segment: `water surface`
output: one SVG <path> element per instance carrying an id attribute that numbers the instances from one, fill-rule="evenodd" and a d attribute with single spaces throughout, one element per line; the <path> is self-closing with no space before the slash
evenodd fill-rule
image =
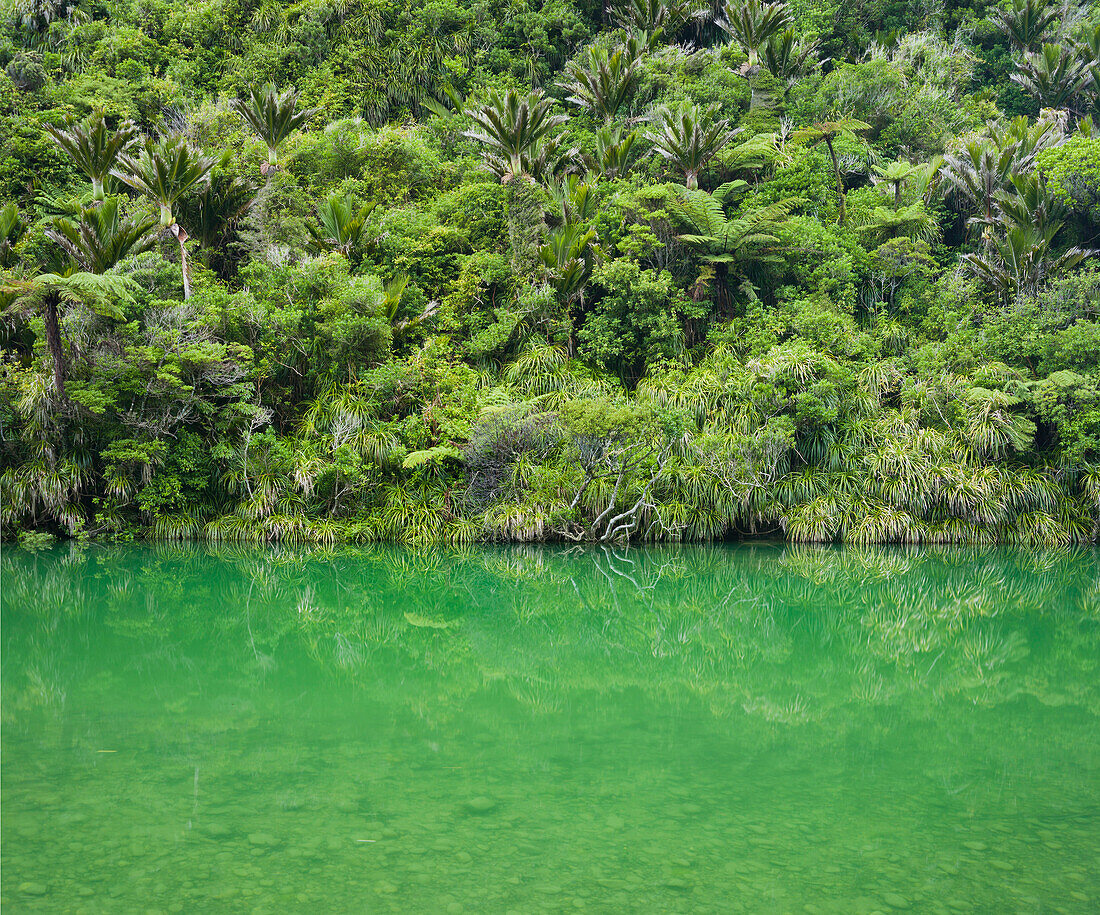
<path id="1" fill-rule="evenodd" d="M 385 547 L 333 552 L 175 547 L 59 547 L 34 553 L 6 547 L 2 553 L 2 799 L 0 903 L 5 911 L 405 912 L 1096 912 L 1100 906 L 1100 563 L 1097 553 L 816 549 L 766 546 L 630 549 L 499 548 L 420 552 Z"/>

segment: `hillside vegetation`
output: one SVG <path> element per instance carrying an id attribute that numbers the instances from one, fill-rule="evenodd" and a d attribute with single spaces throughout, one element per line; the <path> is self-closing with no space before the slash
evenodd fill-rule
<path id="1" fill-rule="evenodd" d="M 1100 6 L 1039 0 L 726 0 L 509 0 L 302 0 L 5 0 L 0 26 L 0 502 L 4 535 L 287 541 L 668 540 L 782 535 L 799 541 L 1060 543 L 1096 539 L 1100 526 L 1100 82 Z"/>

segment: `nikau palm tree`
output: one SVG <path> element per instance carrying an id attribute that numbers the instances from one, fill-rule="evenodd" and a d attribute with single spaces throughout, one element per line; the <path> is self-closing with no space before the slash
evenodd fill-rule
<path id="1" fill-rule="evenodd" d="M 990 129 L 990 140 L 998 150 L 1010 156 L 1013 172 L 1023 172 L 1032 168 L 1039 153 L 1046 149 L 1059 145 L 1066 139 L 1065 120 L 1060 112 L 1043 111 L 1033 125 L 1026 116 L 1015 117 L 1004 124 L 993 125 Z"/>
<path id="2" fill-rule="evenodd" d="M 191 291 L 186 249 L 187 232 L 177 223 L 174 210 L 179 199 L 194 187 L 209 180 L 209 176 L 218 161 L 191 146 L 185 138 L 177 135 L 155 140 L 147 139 L 138 156 L 121 155 L 117 168 L 112 170 L 113 175 L 135 190 L 157 203 L 160 209 L 160 226 L 174 235 L 179 243 L 185 300 L 190 299 Z"/>
<path id="3" fill-rule="evenodd" d="M 686 105 L 677 107 L 661 107 L 648 119 L 650 125 L 643 135 L 654 146 L 654 152 L 667 160 L 685 175 L 685 185 L 690 189 L 698 188 L 698 175 L 709 161 L 723 149 L 741 132 L 741 128 L 731 129 L 728 120 L 716 118 L 716 106 L 701 107 Z"/>
<path id="4" fill-rule="evenodd" d="M 324 200 L 318 210 L 319 228 L 311 225 L 307 226 L 313 238 L 314 247 L 321 250 L 334 250 L 347 257 L 358 244 L 366 227 L 366 220 L 376 204 L 371 201 L 357 208 L 352 195 L 333 194 Z"/>
<path id="5" fill-rule="evenodd" d="M 990 228 L 995 221 L 997 195 L 1006 185 L 1013 169 L 1014 158 L 1012 149 L 998 149 L 995 143 L 985 140 L 972 140 L 956 153 L 945 156 L 943 171 L 946 181 L 969 205 L 974 214 L 968 222 L 983 226 L 983 237 L 989 238 Z"/>
<path id="6" fill-rule="evenodd" d="M 595 246 L 596 232 L 582 225 L 574 223 L 564 225 L 551 232 L 545 245 L 540 248 L 540 257 L 546 269 L 551 283 L 558 293 L 562 303 L 568 307 L 583 300 L 584 290 L 594 270 L 596 253 Z"/>
<path id="7" fill-rule="evenodd" d="M 547 213 L 545 218 L 552 224 L 575 224 L 589 221 L 597 215 L 597 205 L 592 185 L 575 175 L 567 175 L 560 181 L 549 185 L 546 189 L 547 195 L 553 206 L 554 212 Z"/>
<path id="8" fill-rule="evenodd" d="M 994 11 L 993 18 L 997 25 L 1015 47 L 1022 50 L 1031 50 L 1037 47 L 1050 26 L 1060 18 L 1064 11 L 1064 7 L 1049 0 L 1013 0 L 1010 9 Z"/>
<path id="9" fill-rule="evenodd" d="M 648 35 L 653 41 L 663 36 L 668 41 L 675 41 L 680 30 L 690 22 L 704 20 L 709 14 L 709 0 L 621 0 L 610 7 L 609 16 L 612 23 L 630 33 Z"/>
<path id="10" fill-rule="evenodd" d="M 151 231 L 157 224 L 157 218 L 150 216 L 120 216 L 119 199 L 107 198 L 100 206 L 82 209 L 78 223 L 63 217 L 54 220 L 45 234 L 71 256 L 81 269 L 96 274 L 104 273 L 128 256 L 149 250 L 155 243 L 156 235 Z"/>
<path id="11" fill-rule="evenodd" d="M 66 116 L 63 127 L 47 125 L 45 129 L 59 146 L 65 151 L 76 166 L 91 180 L 93 201 L 105 200 L 105 181 L 120 158 L 134 146 L 138 137 L 137 127 L 130 121 L 123 121 L 115 131 L 108 128 L 103 110 L 96 110 L 84 121 L 78 121 L 70 116 Z"/>
<path id="12" fill-rule="evenodd" d="M 1060 229 L 1069 213 L 1067 206 L 1050 191 L 1045 178 L 1041 174 L 1032 173 L 1023 175 L 1013 175 L 1010 180 L 1010 189 L 997 192 L 997 206 L 1001 222 L 1007 226 L 1032 227 L 1042 231 L 1053 225 Z"/>
<path id="13" fill-rule="evenodd" d="M 583 61 L 574 61 L 567 66 L 568 79 L 559 84 L 561 88 L 570 93 L 565 100 L 587 110 L 607 122 L 614 118 L 617 112 L 626 105 L 634 91 L 637 80 L 636 71 L 637 61 L 622 47 L 609 54 L 604 48 L 589 48 Z"/>
<path id="14" fill-rule="evenodd" d="M 779 80 L 791 82 L 804 75 L 813 68 L 809 65 L 810 58 L 815 55 L 820 44 L 819 40 L 805 41 L 796 41 L 794 30 L 789 27 L 780 32 L 772 35 L 762 47 L 762 62 L 765 68 Z"/>
<path id="15" fill-rule="evenodd" d="M 1004 238 L 998 238 L 991 235 L 984 251 L 964 255 L 961 259 L 963 266 L 990 289 L 1001 301 L 1008 301 L 1025 294 L 1035 295 L 1044 282 L 1055 273 L 1072 268 L 1096 252 L 1075 246 L 1059 254 L 1054 253 L 1053 242 L 1065 223 L 1067 208 L 1049 191 L 1043 176 L 1032 174 L 1011 176 L 1007 189 L 998 190 L 995 195 L 996 224 L 1004 229 Z"/>
<path id="16" fill-rule="evenodd" d="M 1093 74 L 1071 49 L 1049 43 L 1043 45 L 1039 52 L 1025 52 L 1017 73 L 1010 74 L 1010 78 L 1036 99 L 1042 107 L 1059 109 L 1071 107 L 1075 99 L 1086 90 L 1092 80 Z"/>
<path id="17" fill-rule="evenodd" d="M 502 180 L 523 175 L 536 176 L 552 157 L 559 143 L 554 132 L 569 120 L 566 116 L 551 114 L 552 100 L 545 98 L 539 90 L 523 96 L 511 89 L 502 95 L 496 91 L 491 92 L 485 104 L 466 111 L 476 127 L 463 135 L 481 144 L 484 162 Z"/>
<path id="18" fill-rule="evenodd" d="M 789 10 L 784 2 L 765 3 L 760 0 L 726 0 L 724 19 L 719 23 L 722 28 L 747 55 L 749 68 L 760 65 L 760 51 L 773 38 L 779 35 L 791 25 L 792 18 Z"/>
<path id="19" fill-rule="evenodd" d="M 620 127 L 603 127 L 596 133 L 596 155 L 593 164 L 601 176 L 610 180 L 625 174 L 630 160 L 630 154 L 639 135 L 633 130 L 625 132 Z"/>
<path id="20" fill-rule="evenodd" d="M 14 249 L 16 245 L 24 236 L 28 227 L 26 220 L 22 217 L 16 204 L 12 201 L 0 209 L 0 268 L 6 269 L 16 264 L 17 256 Z"/>
<path id="21" fill-rule="evenodd" d="M 1079 41 L 1075 42 L 1075 51 L 1086 72 L 1085 83 L 1082 93 L 1095 109 L 1100 110 L 1100 23 L 1084 30 Z"/>
<path id="22" fill-rule="evenodd" d="M 256 189 L 250 184 L 238 178 L 218 173 L 203 185 L 198 195 L 185 197 L 181 202 L 179 220 L 189 227 L 193 236 L 203 248 L 209 249 L 225 245 L 239 221 L 255 203 Z"/>
<path id="23" fill-rule="evenodd" d="M 1057 256 L 1052 251 L 1052 243 L 1062 224 L 1054 222 L 1041 229 L 1031 226 L 1014 225 L 1008 228 L 1003 239 L 993 238 L 984 251 L 962 255 L 961 262 L 968 271 L 987 286 L 1001 301 L 1008 302 L 1022 295 L 1037 293 L 1044 282 L 1052 275 L 1075 266 L 1092 253 L 1075 246 Z"/>
<path id="24" fill-rule="evenodd" d="M 266 174 L 279 168 L 278 150 L 282 143 L 297 129 L 303 126 L 317 109 L 297 109 L 299 93 L 291 87 L 280 94 L 272 84 L 267 84 L 262 87 L 250 87 L 247 96 L 235 99 L 231 105 L 268 147 L 268 161 L 261 171 Z"/>

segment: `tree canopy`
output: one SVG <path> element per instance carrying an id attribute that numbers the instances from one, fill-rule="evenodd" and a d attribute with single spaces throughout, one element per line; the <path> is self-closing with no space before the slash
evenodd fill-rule
<path id="1" fill-rule="evenodd" d="M 10 4 L 0 16 L 0 520 L 3 535 L 282 541 L 667 540 L 778 536 L 804 541 L 1061 543 L 1095 539 L 1100 531 L 1100 16 L 1094 4 L 1037 0 L 961 0 L 928 12 L 911 2 L 624 0 L 616 3 L 448 1 L 422 6 L 87 2 Z"/>

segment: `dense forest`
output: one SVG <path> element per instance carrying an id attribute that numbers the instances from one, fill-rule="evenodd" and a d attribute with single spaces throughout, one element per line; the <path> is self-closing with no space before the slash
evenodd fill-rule
<path id="1" fill-rule="evenodd" d="M 383 0 L 5 0 L 0 21 L 0 499 L 5 537 L 182 538 L 278 541 L 679 540 L 780 535 L 798 541 L 1059 543 L 1095 540 L 1100 532 L 1100 260 L 1100 5 L 1046 0 L 710 0 L 434 0 L 410 5 Z"/>

